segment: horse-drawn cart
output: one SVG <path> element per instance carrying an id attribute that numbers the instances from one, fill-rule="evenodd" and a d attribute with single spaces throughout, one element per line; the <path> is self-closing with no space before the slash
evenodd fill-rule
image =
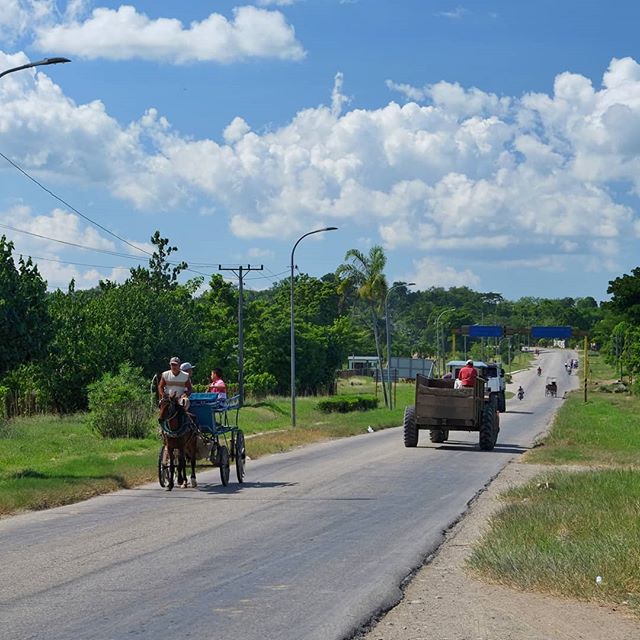
<path id="1" fill-rule="evenodd" d="M 235 463 L 237 481 L 242 484 L 245 473 L 244 467 L 246 458 L 244 434 L 238 426 L 238 415 L 240 407 L 239 396 L 235 396 L 229 399 L 222 399 L 215 393 L 193 393 L 190 397 L 190 406 L 187 418 L 197 440 L 193 455 L 199 460 L 206 459 L 219 468 L 221 481 L 224 486 L 228 485 L 230 473 L 230 462 Z M 160 486 L 164 487 L 170 473 L 170 464 L 164 445 L 160 450 L 158 462 L 158 474 Z M 231 413 L 232 420 L 228 419 Z"/>
<path id="2" fill-rule="evenodd" d="M 546 381 L 545 392 L 545 396 L 557 397 L 557 382 L 555 377 L 547 377 Z"/>

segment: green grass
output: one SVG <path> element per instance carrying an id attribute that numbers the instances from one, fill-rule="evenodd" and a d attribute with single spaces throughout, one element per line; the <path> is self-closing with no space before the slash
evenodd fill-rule
<path id="1" fill-rule="evenodd" d="M 93 433 L 87 425 L 86 416 L 79 415 L 62 418 L 47 416 L 18 419 L 6 424 L 0 433 L 0 511 L 2 515 L 24 509 L 40 509 L 72 502 L 120 488 L 132 486 L 150 478 L 158 448 L 158 441 L 154 439 L 136 440 L 123 439 L 105 440 Z"/>
<path id="2" fill-rule="evenodd" d="M 507 506 L 492 519 L 489 531 L 475 547 L 469 560 L 469 566 L 477 574 L 492 581 L 522 589 L 535 590 L 605 603 L 628 606 L 628 611 L 640 618 L 640 397 L 601 392 L 599 382 L 615 379 L 613 371 L 597 355 L 591 358 L 591 381 L 587 404 L 583 400 L 582 392 L 574 392 L 562 406 L 550 432 L 525 458 L 525 462 L 549 464 L 549 471 L 523 486 L 501 495 Z M 562 465 L 568 464 L 585 466 L 582 471 L 567 471 Z M 602 583 L 596 584 L 596 576 L 602 576 Z"/>
<path id="3" fill-rule="evenodd" d="M 629 469 L 612 469 L 604 471 L 571 473 L 552 472 L 523 487 L 512 490 L 502 497 L 509 504 L 492 522 L 491 531 L 470 558 L 470 566 L 480 574 L 502 584 L 582 599 L 619 604 L 627 603 L 631 612 L 640 615 L 640 473 Z M 601 576 L 602 583 L 596 583 L 596 576 Z"/>
<path id="4" fill-rule="evenodd" d="M 610 365 L 606 363 L 604 359 L 600 354 L 591 352 L 589 353 L 588 364 L 589 369 L 588 376 L 591 381 L 608 382 L 618 379 L 615 370 Z M 583 371 L 579 368 L 578 373 L 582 380 Z"/>
<path id="5" fill-rule="evenodd" d="M 511 363 L 510 367 L 505 367 L 506 371 L 514 371 L 529 368 L 534 360 L 535 356 L 534 352 L 517 352 L 514 357 Z"/>
<path id="6" fill-rule="evenodd" d="M 120 488 L 130 487 L 155 479 L 160 440 L 154 433 L 145 439 L 103 439 L 90 429 L 86 414 L 65 417 L 43 416 L 16 419 L 0 427 L 0 516 L 30 509 L 40 509 L 71 503 Z M 270 398 L 257 402 L 250 402 L 239 411 L 239 425 L 247 436 L 247 453 L 253 459 L 269 453 L 285 451 L 311 442 L 366 433 L 369 426 L 376 430 L 401 425 L 404 405 L 413 403 L 414 384 L 397 384 L 397 409 L 384 409 L 380 387 L 378 391 L 381 408 L 346 414 L 323 414 L 317 408 L 319 397 L 299 397 L 296 402 L 297 428 L 290 428 L 290 398 Z M 357 379 L 353 384 L 340 384 L 339 393 L 375 393 L 374 385 L 368 379 Z"/>
<path id="7" fill-rule="evenodd" d="M 572 393 L 559 412 L 550 433 L 542 439 L 538 446 L 527 454 L 526 461 L 531 463 L 554 464 L 623 465 L 633 465 L 640 470 L 640 401 L 638 397 L 625 394 L 608 394 L 590 391 L 588 403 L 584 403 L 582 393 Z"/>

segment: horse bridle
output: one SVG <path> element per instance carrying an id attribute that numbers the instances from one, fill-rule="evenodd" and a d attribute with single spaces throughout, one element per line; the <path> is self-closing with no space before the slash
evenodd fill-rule
<path id="1" fill-rule="evenodd" d="M 180 411 L 180 405 L 177 399 L 166 396 L 163 396 L 160 401 L 160 405 L 173 403 L 175 406 L 175 412 L 167 418 L 160 419 L 161 429 L 164 434 L 169 437 L 179 438 L 186 434 L 191 429 L 191 425 L 188 420 L 182 427 L 175 431 L 170 428 L 170 421 L 177 417 Z M 187 415 L 185 410 L 183 409 L 184 414 Z"/>

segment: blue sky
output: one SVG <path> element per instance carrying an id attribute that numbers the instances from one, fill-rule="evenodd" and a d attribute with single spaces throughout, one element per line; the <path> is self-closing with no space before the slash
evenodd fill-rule
<path id="1" fill-rule="evenodd" d="M 636 32 L 640 19 L 640 3 L 620 0 L 604 1 L 284 0 L 170 2 L 155 0 L 126 3 L 81 0 L 0 0 L 0 71 L 45 57 L 67 56 L 73 63 L 18 72 L 0 79 L 0 151 L 78 211 L 144 251 L 155 228 L 180 248 L 178 255 L 201 273 L 215 273 L 218 265 L 264 264 L 264 272 L 250 275 L 247 286 L 262 288 L 287 275 L 291 246 L 302 233 L 331 224 L 340 230 L 307 238 L 295 252 L 299 270 L 318 276 L 334 270 L 348 249 L 382 244 L 388 256 L 388 281 L 415 281 L 418 287 L 462 285 L 499 292 L 511 299 L 525 296 L 606 298 L 607 281 L 637 266 L 640 231 L 640 51 Z M 147 256 L 86 221 L 0 158 L 0 231 L 13 240 L 19 252 L 34 255 L 51 288 L 65 287 L 73 276 L 79 288 L 94 286 L 100 278 L 125 279 L 128 268 Z"/>

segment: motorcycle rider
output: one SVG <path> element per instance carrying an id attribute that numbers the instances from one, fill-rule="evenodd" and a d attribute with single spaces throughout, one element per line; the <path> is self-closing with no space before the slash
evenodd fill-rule
<path id="1" fill-rule="evenodd" d="M 522 386 L 519 386 L 517 393 L 517 394 L 518 397 L 521 401 L 524 396 L 524 391 Z"/>
<path id="2" fill-rule="evenodd" d="M 541 376 L 542 370 L 540 366 L 537 369 L 537 375 L 540 376 Z"/>

